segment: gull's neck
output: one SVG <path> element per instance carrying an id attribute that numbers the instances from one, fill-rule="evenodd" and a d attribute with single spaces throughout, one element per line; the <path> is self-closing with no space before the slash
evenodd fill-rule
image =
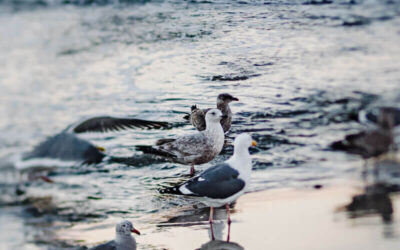
<path id="1" fill-rule="evenodd" d="M 204 132 L 209 135 L 214 136 L 221 135 L 221 133 L 223 137 L 224 133 L 221 125 L 220 122 L 206 122 L 206 130 Z"/>
<path id="2" fill-rule="evenodd" d="M 219 121 L 217 122 L 212 122 L 206 123 L 206 130 L 202 131 L 206 137 L 210 145 L 211 145 L 216 149 L 214 150 L 219 152 L 222 150 L 224 143 L 225 137 L 223 129 Z"/>
<path id="3" fill-rule="evenodd" d="M 239 171 L 240 175 L 244 174 L 249 175 L 250 175 L 251 170 L 252 166 L 251 161 L 251 156 L 247 148 L 238 147 L 234 147 L 234 152 L 233 154 L 226 162 L 234 168 Z"/>
<path id="4" fill-rule="evenodd" d="M 229 108 L 229 103 L 228 103 L 221 101 L 217 101 L 217 108 L 225 115 L 227 115 L 231 113 L 230 106 Z"/>
<path id="5" fill-rule="evenodd" d="M 117 232 L 116 236 L 116 240 L 115 240 L 117 244 L 125 245 L 136 244 L 136 242 L 134 238 L 131 234 L 127 235 L 128 234 L 118 234 Z"/>

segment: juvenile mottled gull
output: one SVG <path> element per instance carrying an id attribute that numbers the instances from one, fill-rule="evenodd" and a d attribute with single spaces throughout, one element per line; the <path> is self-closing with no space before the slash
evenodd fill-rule
<path id="1" fill-rule="evenodd" d="M 79 163 L 91 164 L 100 163 L 106 155 L 103 153 L 104 149 L 100 147 L 96 147 L 91 143 L 77 136 L 78 133 L 91 132 L 104 132 L 113 131 L 130 128 L 138 128 L 157 129 L 169 127 L 169 124 L 165 122 L 149 121 L 131 118 L 117 118 L 105 116 L 92 118 L 79 123 L 70 125 L 60 133 L 50 137 L 38 145 L 30 152 L 26 154 L 15 164 L 18 169 L 23 169 L 35 166 L 48 166 L 69 165 Z"/>
<path id="2" fill-rule="evenodd" d="M 229 103 L 233 101 L 239 101 L 239 99 L 230 95 L 231 94 L 224 93 L 217 96 L 217 107 L 226 117 L 222 119 L 221 120 L 220 122 L 222 126 L 224 132 L 226 132 L 230 129 L 232 120 L 232 113 L 230 108 Z M 188 118 L 193 126 L 197 128 L 200 132 L 201 131 L 206 129 L 205 114 L 211 109 L 199 109 L 195 104 L 191 109 L 191 113 Z"/>
<path id="3" fill-rule="evenodd" d="M 378 127 L 372 130 L 364 131 L 354 134 L 347 135 L 344 140 L 338 141 L 332 143 L 331 147 L 336 150 L 343 150 L 351 153 L 360 155 L 364 158 L 376 157 L 388 152 L 392 147 L 394 142 L 393 133 L 393 129 L 395 125 L 396 110 L 391 109 L 381 108 L 378 115 L 377 119 L 377 123 Z"/>
<path id="4" fill-rule="evenodd" d="M 194 175 L 194 165 L 203 164 L 213 160 L 222 150 L 224 143 L 224 133 L 220 123 L 220 120 L 225 117 L 219 109 L 210 109 L 205 116 L 207 126 L 206 130 L 183 136 L 172 139 L 161 139 L 157 141 L 155 146 L 137 146 L 137 149 L 144 152 L 163 156 L 174 162 L 191 165 L 191 174 Z"/>
<path id="5" fill-rule="evenodd" d="M 212 226 L 213 220 L 213 207 L 219 207 L 225 205 L 227 213 L 228 231 L 228 236 L 227 241 L 229 241 L 230 235 L 230 226 L 231 222 L 230 218 L 229 205 L 231 203 L 244 193 L 250 182 L 250 177 L 252 166 L 251 157 L 249 151 L 249 147 L 257 145 L 248 134 L 241 134 L 234 140 L 234 153 L 227 161 L 209 168 L 199 175 L 177 186 L 160 190 L 160 193 L 166 193 L 191 196 L 198 198 L 203 203 L 210 207 L 210 215 L 209 220 L 211 228 L 212 239 L 215 240 Z"/>
<path id="6" fill-rule="evenodd" d="M 343 140 L 334 142 L 331 144 L 331 148 L 335 150 L 342 150 L 352 154 L 356 154 L 362 156 L 364 159 L 364 177 L 366 178 L 368 163 L 369 158 L 375 159 L 380 156 L 396 149 L 396 145 L 393 133 L 394 125 L 395 127 L 396 110 L 391 109 L 381 108 L 378 115 L 377 120 L 378 127 L 372 130 L 364 131 L 354 134 L 347 135 Z M 375 161 L 374 168 L 374 173 L 376 177 L 380 173 Z"/>
<path id="7" fill-rule="evenodd" d="M 135 233 L 139 235 L 140 235 L 140 232 L 136 229 L 133 226 L 131 222 L 127 220 L 122 220 L 116 227 L 116 236 L 115 240 L 110 241 L 106 243 L 90 248 L 90 250 L 136 250 L 136 242 L 135 238 L 131 235 L 131 233 Z"/>

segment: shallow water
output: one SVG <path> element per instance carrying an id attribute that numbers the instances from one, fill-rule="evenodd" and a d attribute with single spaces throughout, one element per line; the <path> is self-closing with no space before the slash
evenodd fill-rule
<path id="1" fill-rule="evenodd" d="M 0 158 L 8 159 L 29 150 L 47 136 L 57 133 L 68 125 L 85 117 L 103 115 L 126 116 L 180 123 L 192 104 L 204 107 L 214 106 L 216 96 L 223 91 L 239 97 L 240 102 L 231 104 L 235 117 L 229 138 L 245 131 L 250 132 L 260 145 L 253 152 L 255 160 L 251 191 L 285 187 L 299 187 L 327 184 L 337 178 L 358 178 L 362 162 L 356 157 L 327 150 L 329 143 L 363 127 L 355 119 L 358 111 L 380 98 L 385 99 L 399 92 L 400 18 L 400 4 L 395 1 L 334 1 L 329 4 L 315 4 L 311 1 L 176 1 L 73 1 L 69 4 L 56 1 L 0 2 L 0 134 Z M 104 219 L 125 217 L 140 222 L 141 217 L 187 204 L 185 199 L 159 196 L 156 191 L 161 186 L 179 181 L 189 170 L 188 166 L 160 162 L 137 167 L 120 164 L 102 164 L 98 166 L 74 166 L 50 171 L 50 177 L 55 180 L 54 184 L 38 182 L 26 183 L 20 188 L 27 193 L 15 198 L 16 176 L 4 166 L 0 200 L 2 204 L 23 204 L 27 197 L 51 196 L 53 209 L 34 215 L 35 220 L 45 220 L 53 227 Z M 134 145 L 151 144 L 157 139 L 192 132 L 192 127 L 188 125 L 160 131 L 132 130 L 102 135 L 84 135 L 97 145 L 104 147 L 109 154 L 119 156 L 141 155 L 134 150 Z M 17 227 L 4 242 L 6 248 L 15 245 L 14 235 L 22 248 L 34 249 L 38 246 L 47 247 L 49 240 L 40 238 L 21 238 Z M 199 171 L 229 156 L 231 147 L 212 162 L 198 167 Z M 33 223 L 31 217 L 17 208 L 15 214 L 22 222 Z M 8 205 L 1 213 L 7 214 Z"/>

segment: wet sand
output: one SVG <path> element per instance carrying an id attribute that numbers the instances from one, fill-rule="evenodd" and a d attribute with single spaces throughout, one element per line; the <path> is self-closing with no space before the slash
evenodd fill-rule
<path id="1" fill-rule="evenodd" d="M 344 206 L 350 203 L 354 195 L 362 193 L 363 189 L 360 183 L 341 182 L 334 185 L 317 189 L 312 188 L 296 189 L 280 189 L 249 193 L 240 198 L 234 207 L 232 215 L 231 240 L 232 244 L 221 246 L 219 241 L 210 244 L 208 217 L 208 208 L 201 208 L 185 207 L 138 219 L 134 224 L 143 234 L 136 237 L 140 249 L 201 249 L 235 249 L 364 249 L 398 249 L 400 242 L 398 227 L 399 216 L 394 213 L 390 222 L 384 222 L 379 214 L 370 212 L 356 218 L 345 211 Z M 111 218 L 104 222 L 77 226 L 57 232 L 59 238 L 80 245 L 90 246 L 114 238 L 114 224 L 121 218 Z M 225 222 L 226 214 L 224 209 L 218 209 L 214 217 L 217 221 L 214 226 L 217 239 L 226 239 L 227 229 Z M 400 196 L 391 194 L 390 199 L 394 212 L 400 205 Z M 219 245 L 213 248 L 209 244 Z"/>

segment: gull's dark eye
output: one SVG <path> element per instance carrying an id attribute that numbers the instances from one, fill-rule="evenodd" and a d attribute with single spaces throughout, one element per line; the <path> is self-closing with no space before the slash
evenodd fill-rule
<path id="1" fill-rule="evenodd" d="M 121 226 L 126 227 L 125 223 L 124 225 Z"/>
<path id="2" fill-rule="evenodd" d="M 215 115 L 215 112 L 210 113 L 213 115 Z"/>

